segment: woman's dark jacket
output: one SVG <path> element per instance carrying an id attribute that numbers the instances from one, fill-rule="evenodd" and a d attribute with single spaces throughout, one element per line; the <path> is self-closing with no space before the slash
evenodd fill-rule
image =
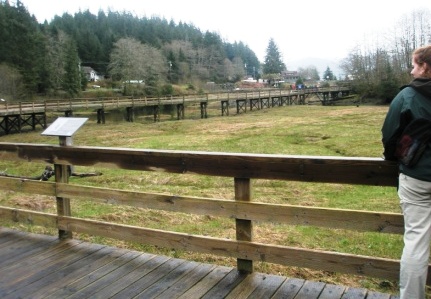
<path id="1" fill-rule="evenodd" d="M 391 103 L 382 128 L 382 140 L 384 148 L 384 158 L 387 160 L 397 160 L 394 155 L 397 141 L 405 126 L 411 121 L 418 118 L 427 118 L 431 120 L 431 79 L 417 78 L 407 85 L 402 87 L 401 90 Z M 400 172 L 417 179 L 431 182 L 431 145 L 428 145 L 422 157 L 417 164 L 412 167 L 407 167 L 399 162 L 399 170 Z"/>

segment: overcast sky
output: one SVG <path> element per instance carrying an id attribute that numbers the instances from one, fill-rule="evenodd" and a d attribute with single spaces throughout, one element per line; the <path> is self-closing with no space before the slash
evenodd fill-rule
<path id="1" fill-rule="evenodd" d="M 362 44 L 367 40 L 388 31 L 405 16 L 409 16 L 413 11 L 421 9 L 431 10 L 431 0 L 402 1 L 398 0 L 362 0 L 358 1 L 338 0 L 285 1 L 281 0 L 265 1 L 221 0 L 214 1 L 202 0 L 75 0 L 21 0 L 30 13 L 35 15 L 39 22 L 49 21 L 56 15 L 61 16 L 65 11 L 71 14 L 89 9 L 95 15 L 100 10 L 106 11 L 129 12 L 139 17 L 149 17 L 156 16 L 169 20 L 173 19 L 176 23 L 180 21 L 194 25 L 201 30 L 215 32 L 228 42 L 242 41 L 256 54 L 259 60 L 263 63 L 269 39 L 273 37 L 288 69 L 295 67 L 295 63 L 310 58 L 326 59 L 336 61 L 343 59 L 357 44 Z"/>

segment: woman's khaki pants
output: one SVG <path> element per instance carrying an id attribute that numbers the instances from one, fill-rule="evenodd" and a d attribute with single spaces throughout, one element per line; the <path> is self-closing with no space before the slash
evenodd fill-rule
<path id="1" fill-rule="evenodd" d="M 400 173 L 398 194 L 400 199 L 400 203 L 404 218 L 405 225 L 404 240 L 404 247 L 401 258 L 400 277 L 400 299 L 425 299 L 425 289 L 430 251 L 431 231 L 431 182 L 421 181 Z"/>

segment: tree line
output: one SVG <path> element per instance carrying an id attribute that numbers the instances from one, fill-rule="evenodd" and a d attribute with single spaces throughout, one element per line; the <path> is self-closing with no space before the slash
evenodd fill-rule
<path id="1" fill-rule="evenodd" d="M 287 69 L 276 43 L 271 37 L 269 41 L 264 62 L 260 63 L 254 52 L 243 42 L 226 43 L 216 32 L 203 32 L 194 25 L 156 17 L 138 17 L 126 12 L 100 11 L 96 15 L 87 10 L 55 17 L 49 22 L 39 23 L 35 17 L 28 12 L 24 4 L 18 0 L 13 5 L 7 0 L 0 0 L 0 96 L 18 100 L 34 99 L 36 95 L 76 97 L 85 87 L 88 81 L 82 72 L 82 66 L 89 66 L 109 79 L 105 81 L 125 94 L 133 92 L 133 85 L 124 83 L 135 81 L 145 82 L 142 92 L 146 95 L 168 94 L 173 92 L 172 86 L 178 84 L 198 85 L 203 82 L 234 83 L 246 76 L 271 80 L 278 78 Z M 369 38 L 352 50 L 342 62 L 341 67 L 345 74 L 345 78 L 336 78 L 328 66 L 323 75 L 323 80 L 349 80 L 354 91 L 364 97 L 372 97 L 390 101 L 401 86 L 410 80 L 411 52 L 419 46 L 431 43 L 431 16 L 429 10 L 418 10 L 404 16 L 389 32 L 377 36 L 374 42 Z M 321 80 L 314 65 L 298 69 L 300 83 L 309 80 Z"/>
<path id="2" fill-rule="evenodd" d="M 112 79 L 112 82 L 126 82 L 132 80 L 143 80 L 148 88 L 145 92 L 151 94 L 159 92 L 164 85 L 212 81 L 217 83 L 224 82 L 234 82 L 253 72 L 260 75 L 260 63 L 254 52 L 243 42 L 230 43 L 225 41 L 216 33 L 202 31 L 193 25 L 181 22 L 177 23 L 159 17 L 139 18 L 126 12 L 100 11 L 95 15 L 88 11 L 81 11 L 73 15 L 66 13 L 61 16 L 55 16 L 52 21 L 41 24 L 27 10 L 24 4 L 19 0 L 13 5 L 6 1 L 0 0 L 0 39 L 2 46 L 0 50 L 0 76 L 5 79 L 0 83 L 0 93 L 7 94 L 17 99 L 30 98 L 39 94 L 54 95 L 62 90 L 70 97 L 76 96 L 85 84 L 80 66 L 90 66 L 99 73 Z"/>

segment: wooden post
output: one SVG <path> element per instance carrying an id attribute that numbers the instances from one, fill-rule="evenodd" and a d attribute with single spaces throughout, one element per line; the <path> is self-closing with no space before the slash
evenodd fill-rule
<path id="1" fill-rule="evenodd" d="M 32 130 L 35 130 L 36 124 L 36 113 L 32 113 L 31 116 L 31 124 Z"/>
<path id="2" fill-rule="evenodd" d="M 221 103 L 221 107 L 222 115 L 223 117 L 226 113 L 227 117 L 229 114 L 229 100 L 222 100 Z"/>
<path id="3" fill-rule="evenodd" d="M 181 104 L 177 104 L 177 120 L 184 119 L 184 103 L 179 103 Z"/>
<path id="4" fill-rule="evenodd" d="M 131 107 L 126 107 L 126 111 L 127 115 L 126 118 L 128 122 L 134 122 L 134 108 L 133 106 Z"/>
<path id="5" fill-rule="evenodd" d="M 251 183 L 249 178 L 234 178 L 235 188 L 235 200 L 240 201 L 251 201 Z M 237 240 L 244 241 L 253 241 L 253 229 L 251 220 L 236 219 L 236 236 Z M 244 259 L 237 259 L 237 267 L 240 272 L 253 273 L 253 261 Z"/>
<path id="6" fill-rule="evenodd" d="M 153 110 L 154 122 L 156 122 L 160 121 L 160 116 L 159 105 L 157 105 L 153 107 Z"/>
<path id="7" fill-rule="evenodd" d="M 72 170 L 70 165 L 54 164 L 55 178 L 56 183 L 68 183 L 70 174 Z M 70 199 L 61 197 L 56 197 L 57 209 L 57 216 L 71 216 Z M 72 138 L 70 137 L 59 136 L 60 146 L 72 146 Z M 72 232 L 64 230 L 58 230 L 60 239 L 72 238 Z"/>
<path id="8" fill-rule="evenodd" d="M 97 109 L 97 122 L 98 124 L 102 123 L 105 124 L 105 117 L 104 108 L 99 108 L 101 109 Z"/>
<path id="9" fill-rule="evenodd" d="M 200 103 L 201 119 L 206 118 L 207 118 L 207 102 L 202 102 Z"/>

